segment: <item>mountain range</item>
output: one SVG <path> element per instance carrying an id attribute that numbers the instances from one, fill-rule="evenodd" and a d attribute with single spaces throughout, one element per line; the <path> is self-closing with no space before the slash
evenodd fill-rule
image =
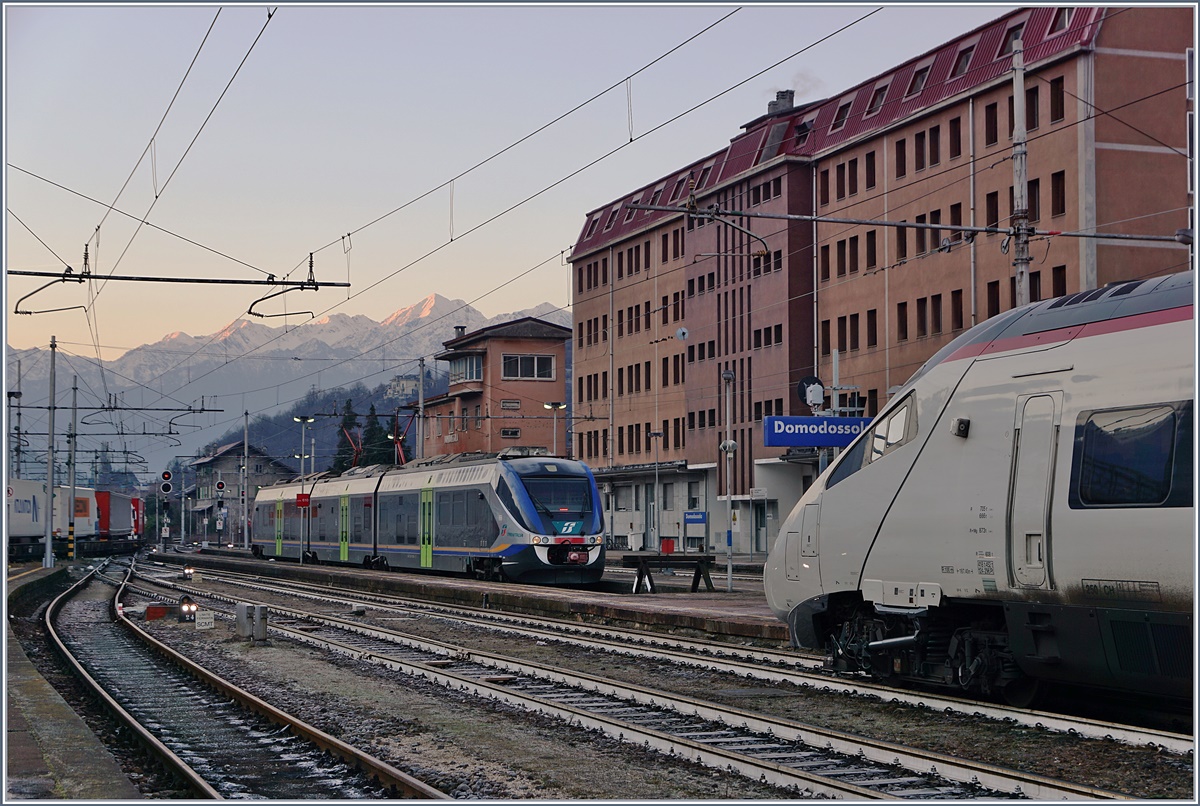
<path id="1" fill-rule="evenodd" d="M 416 375 L 416 358 L 439 353 L 461 324 L 468 332 L 531 315 L 570 328 L 570 312 L 548 304 L 489 318 L 465 302 L 433 294 L 415 304 L 399 309 L 380 322 L 362 315 L 333 314 L 302 324 L 271 325 L 241 319 L 211 334 L 194 336 L 179 331 L 131 350 L 114 360 L 99 364 L 93 356 L 65 354 L 60 347 L 56 365 L 57 432 L 65 435 L 69 428 L 69 407 L 65 418 L 61 408 L 70 406 L 71 376 L 79 376 L 81 422 L 119 420 L 116 430 L 135 437 L 151 470 L 166 464 L 161 458 L 193 452 L 241 422 L 243 410 L 254 416 L 286 409 L 312 389 L 323 390 L 359 384 L 373 389 L 399 375 Z M 16 350 L 7 346 L 9 392 L 16 387 L 15 359 L 20 359 L 22 400 L 28 405 L 44 405 L 48 391 L 49 349 Z M 124 411 L 118 419 L 109 413 L 84 419 L 84 408 L 113 404 L 122 409 L 152 408 L 180 410 L 152 412 Z M 118 448 L 123 440 L 116 432 L 95 437 Z M 171 438 L 144 439 L 141 434 L 167 431 Z M 33 451 L 43 448 L 44 438 L 31 437 Z M 81 438 L 89 437 L 89 427 L 80 425 Z M 438 370 L 437 362 L 426 360 L 427 369 Z"/>

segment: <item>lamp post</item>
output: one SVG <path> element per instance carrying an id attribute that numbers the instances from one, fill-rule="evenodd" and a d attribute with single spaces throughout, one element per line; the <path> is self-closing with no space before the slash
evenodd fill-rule
<path id="1" fill-rule="evenodd" d="M 725 452 L 727 508 L 727 592 L 733 592 L 733 555 L 732 532 L 732 459 L 737 446 L 731 437 L 731 419 L 732 407 L 731 403 L 732 385 L 736 374 L 731 370 L 724 370 L 721 375 L 725 385 L 725 413 L 726 439 L 720 445 L 721 452 Z"/>
<path id="2" fill-rule="evenodd" d="M 553 445 L 552 454 L 557 456 L 557 411 L 566 408 L 565 402 L 546 402 L 543 404 L 544 408 L 552 411 Z"/>
<path id="3" fill-rule="evenodd" d="M 661 515 L 659 473 L 659 448 L 663 434 L 663 431 L 651 431 L 648 436 L 655 440 L 655 466 L 652 526 L 654 537 L 653 543 L 661 551 Z"/>
<path id="4" fill-rule="evenodd" d="M 303 415 L 299 415 L 292 418 L 301 425 L 300 451 L 298 455 L 300 466 L 300 476 L 304 477 L 305 441 L 305 431 L 306 425 L 313 422 L 315 418 L 311 416 Z M 300 516 L 300 561 L 303 565 L 305 550 L 304 537 L 305 537 L 307 517 L 308 513 L 307 508 L 302 508 Z M 315 466 L 315 459 L 313 463 Z"/>

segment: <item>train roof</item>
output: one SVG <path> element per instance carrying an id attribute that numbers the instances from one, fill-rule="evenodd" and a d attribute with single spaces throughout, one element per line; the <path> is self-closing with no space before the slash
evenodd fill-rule
<path id="1" fill-rule="evenodd" d="M 942 361 L 974 356 L 1022 346 L 1027 338 L 1052 331 L 1064 331 L 1064 339 L 1075 336 L 1069 330 L 1091 324 L 1179 309 L 1194 305 L 1194 272 L 1189 271 L 1161 277 L 1117 282 L 1100 288 L 1035 303 L 1000 314 L 963 333 L 932 356 L 909 380 L 909 385 Z"/>

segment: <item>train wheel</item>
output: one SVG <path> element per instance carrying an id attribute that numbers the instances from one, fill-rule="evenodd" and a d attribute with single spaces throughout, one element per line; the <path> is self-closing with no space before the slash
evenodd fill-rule
<path id="1" fill-rule="evenodd" d="M 390 570 L 389 563 L 386 557 L 378 556 L 373 559 L 372 566 L 375 570 L 386 571 Z"/>
<path id="2" fill-rule="evenodd" d="M 1033 708 L 1041 699 L 1045 693 L 1045 687 L 1041 681 L 1031 677 L 1022 677 L 1007 684 L 1002 690 L 1001 695 L 1005 703 L 1016 708 Z"/>

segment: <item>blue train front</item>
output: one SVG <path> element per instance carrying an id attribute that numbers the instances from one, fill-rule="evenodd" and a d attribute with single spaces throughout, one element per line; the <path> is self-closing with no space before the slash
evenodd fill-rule
<path id="1" fill-rule="evenodd" d="M 338 476 L 319 475 L 262 489 L 256 499 L 253 523 L 253 551 L 259 556 L 357 564 L 367 567 L 439 571 L 534 584 L 578 585 L 599 581 L 604 569 L 603 522 L 599 492 L 590 469 L 581 462 L 554 457 L 493 454 L 458 454 L 415 462 L 403 468 L 359 467 Z"/>

